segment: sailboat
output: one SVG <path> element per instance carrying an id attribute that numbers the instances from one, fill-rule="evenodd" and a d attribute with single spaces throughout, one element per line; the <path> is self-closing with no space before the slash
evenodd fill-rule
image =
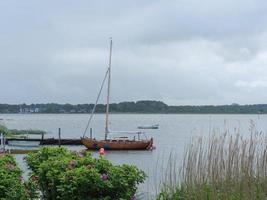
<path id="1" fill-rule="evenodd" d="M 109 63 L 104 79 L 102 83 L 101 88 L 96 101 L 93 109 L 83 136 L 81 139 L 82 144 L 86 146 L 89 149 L 98 149 L 103 148 L 107 150 L 148 150 L 153 149 L 153 138 L 148 139 L 145 134 L 144 132 L 138 131 L 110 131 L 109 128 L 109 107 L 110 93 L 111 71 L 111 67 L 112 45 L 112 37 L 110 40 Z M 94 138 L 92 138 L 92 134 L 90 134 L 90 138 L 86 137 L 85 136 L 87 130 L 91 121 L 102 90 L 105 82 L 108 77 L 107 96 L 106 112 L 105 123 L 105 128 L 104 139 L 102 140 L 97 140 Z M 112 137 L 109 136 L 115 134 L 120 134 L 127 135 L 127 136 L 111 138 Z M 131 139 L 129 139 L 128 135 L 132 135 Z"/>

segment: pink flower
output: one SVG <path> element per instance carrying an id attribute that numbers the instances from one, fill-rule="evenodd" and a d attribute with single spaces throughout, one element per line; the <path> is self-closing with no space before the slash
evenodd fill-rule
<path id="1" fill-rule="evenodd" d="M 32 182 L 36 182 L 37 178 L 37 177 L 33 175 L 31 178 Z"/>
<path id="2" fill-rule="evenodd" d="M 78 152 L 76 155 L 80 158 L 83 158 L 84 156 L 82 152 Z"/>
<path id="3" fill-rule="evenodd" d="M 66 167 L 70 170 L 74 168 L 75 166 L 75 161 L 71 161 L 68 163 L 68 167 Z"/>
<path id="4" fill-rule="evenodd" d="M 108 179 L 108 175 L 106 174 L 102 174 L 100 177 L 102 181 L 106 181 Z"/>
<path id="5" fill-rule="evenodd" d="M 7 170 L 11 171 L 15 170 L 15 166 L 12 164 L 7 164 L 6 167 Z"/>

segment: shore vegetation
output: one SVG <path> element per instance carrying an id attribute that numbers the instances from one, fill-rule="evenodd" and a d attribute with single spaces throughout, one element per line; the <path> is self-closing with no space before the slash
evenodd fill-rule
<path id="1" fill-rule="evenodd" d="M 233 135 L 228 132 L 221 134 L 214 134 L 209 138 L 202 137 L 193 140 L 186 148 L 181 167 L 176 167 L 176 161 L 171 160 L 165 179 L 162 184 L 161 191 L 157 198 L 159 200 L 260 200 L 267 199 L 267 139 L 262 132 L 256 132 L 252 124 L 250 136 L 246 137 L 237 133 Z"/>
<path id="2" fill-rule="evenodd" d="M 35 130 L 31 129 L 25 130 L 12 129 L 8 129 L 3 123 L 0 123 L 0 133 L 3 133 L 6 138 L 25 138 L 29 135 L 39 135 L 46 134 L 46 132 L 41 130 Z"/>
<path id="3" fill-rule="evenodd" d="M 13 156 L 5 154 L 0 154 L 0 199 L 7 200 L 28 200 L 33 199 L 56 200 L 129 200 L 135 200 L 137 188 L 138 184 L 143 183 L 146 177 L 145 173 L 134 166 L 125 164 L 116 166 L 112 164 L 102 156 L 95 158 L 87 151 L 73 152 L 61 147 L 57 148 L 45 147 L 36 152 L 28 154 L 25 158 L 28 166 L 31 172 L 26 182 L 21 178 L 22 172 L 17 166 Z"/>
<path id="4" fill-rule="evenodd" d="M 144 113 L 151 114 L 155 113 L 178 114 L 267 114 L 267 104 L 244 105 L 240 105 L 235 103 L 228 105 L 184 105 L 176 106 L 168 105 L 161 101 L 145 100 L 137 101 L 114 103 L 110 103 L 110 113 Z M 25 114 L 48 113 L 73 113 L 71 114 L 80 113 L 91 113 L 94 106 L 94 104 L 75 104 L 77 105 L 69 104 L 48 103 L 44 104 L 19 104 L 15 105 L 5 104 L 0 104 L 0 113 L 18 113 Z M 95 111 L 97 113 L 106 113 L 106 104 L 97 104 Z"/>

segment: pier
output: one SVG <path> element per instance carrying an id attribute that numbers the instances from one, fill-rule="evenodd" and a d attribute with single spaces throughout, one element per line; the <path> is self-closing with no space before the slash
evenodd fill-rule
<path id="1" fill-rule="evenodd" d="M 82 145 L 81 140 L 81 139 L 61 139 L 55 138 L 40 138 L 42 139 L 36 138 L 6 138 L 5 140 L 5 144 L 9 145 L 8 144 L 9 141 L 16 141 L 35 142 L 40 142 L 40 145 Z"/>

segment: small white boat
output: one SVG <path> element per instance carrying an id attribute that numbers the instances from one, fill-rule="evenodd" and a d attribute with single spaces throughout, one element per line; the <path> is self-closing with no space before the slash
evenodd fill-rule
<path id="1" fill-rule="evenodd" d="M 141 129 L 158 129 L 159 128 L 159 124 L 154 124 L 156 125 L 144 126 L 139 126 L 136 128 Z"/>

